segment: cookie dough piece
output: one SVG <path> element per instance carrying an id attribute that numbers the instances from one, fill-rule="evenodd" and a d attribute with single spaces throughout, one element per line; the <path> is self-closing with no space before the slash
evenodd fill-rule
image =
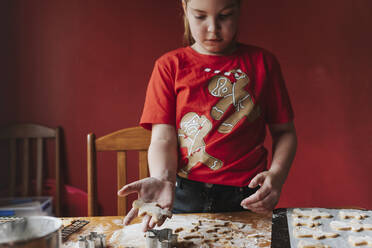
<path id="1" fill-rule="evenodd" d="M 293 221 L 293 226 L 306 226 L 311 228 L 314 227 L 321 225 L 321 222 L 319 221 L 306 219 L 294 218 Z"/>
<path id="2" fill-rule="evenodd" d="M 331 248 L 331 247 L 320 242 L 313 242 L 302 240 L 301 240 L 298 245 L 298 248 Z"/>
<path id="3" fill-rule="evenodd" d="M 229 226 L 229 222 L 226 221 L 226 222 L 217 223 L 212 226 L 216 227 L 225 227 Z"/>
<path id="4" fill-rule="evenodd" d="M 332 221 L 330 224 L 331 228 L 335 230 L 348 231 L 350 230 L 355 232 L 359 232 L 363 230 L 364 230 L 364 228 L 363 224 L 356 222 L 348 222 L 336 221 Z"/>
<path id="5" fill-rule="evenodd" d="M 235 223 L 231 224 L 231 226 L 232 228 L 240 230 L 241 229 L 245 228 L 247 225 L 248 224 L 242 223 Z"/>
<path id="6" fill-rule="evenodd" d="M 372 247 L 372 237 L 368 236 L 349 236 L 348 240 L 351 245 L 356 246 L 362 246 L 367 245 Z"/>
<path id="7" fill-rule="evenodd" d="M 184 240 L 197 239 L 204 239 L 204 236 L 202 235 L 188 235 L 183 237 Z"/>
<path id="8" fill-rule="evenodd" d="M 192 228 L 188 231 L 190 233 L 199 232 L 197 231 L 201 228 L 198 226 L 196 226 Z"/>
<path id="9" fill-rule="evenodd" d="M 320 229 L 311 229 L 299 227 L 298 227 L 293 230 L 294 234 L 295 237 L 300 238 L 313 238 L 318 240 L 328 238 L 335 238 L 339 236 L 339 233 L 325 232 Z"/>
<path id="10" fill-rule="evenodd" d="M 322 218 L 330 218 L 334 217 L 330 214 L 329 213 L 320 211 L 316 209 L 306 210 L 297 209 L 293 209 L 292 217 L 303 218 L 308 218 L 312 220 L 314 220 Z"/>
<path id="11" fill-rule="evenodd" d="M 219 229 L 220 228 L 209 228 L 204 231 L 207 233 L 217 233 Z"/>
<path id="12" fill-rule="evenodd" d="M 225 235 L 232 232 L 232 229 L 228 228 L 220 228 L 218 231 L 217 229 L 217 233 L 221 235 Z"/>
<path id="13" fill-rule="evenodd" d="M 164 217 L 172 218 L 172 214 L 169 210 L 161 208 L 160 205 L 159 205 L 155 202 L 146 203 L 141 200 L 135 200 L 132 205 L 134 209 L 139 209 L 138 216 L 141 216 L 139 217 L 146 215 L 152 216 L 154 219 L 156 223 Z"/>
<path id="14" fill-rule="evenodd" d="M 343 219 L 348 219 L 353 218 L 358 220 L 362 220 L 368 217 L 368 215 L 363 213 L 356 212 L 344 211 L 340 211 L 339 214 L 340 218 Z"/>
<path id="15" fill-rule="evenodd" d="M 363 224 L 363 230 L 372 230 L 372 224 Z"/>

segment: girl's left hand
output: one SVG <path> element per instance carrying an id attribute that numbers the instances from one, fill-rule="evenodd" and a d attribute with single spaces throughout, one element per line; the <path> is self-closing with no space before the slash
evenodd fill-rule
<path id="1" fill-rule="evenodd" d="M 258 174 L 254 177 L 248 186 L 250 188 L 256 188 L 257 186 L 261 186 L 254 194 L 248 197 L 241 202 L 241 206 L 254 212 L 261 213 L 268 213 L 272 211 L 275 207 L 279 200 L 280 195 L 282 186 L 284 182 L 273 172 L 269 170 L 270 171 L 265 171 Z"/>

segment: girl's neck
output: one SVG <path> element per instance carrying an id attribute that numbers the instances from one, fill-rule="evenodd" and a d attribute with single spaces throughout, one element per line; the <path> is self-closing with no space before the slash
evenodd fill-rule
<path id="1" fill-rule="evenodd" d="M 209 52 L 209 51 L 205 49 L 201 46 L 196 43 L 195 43 L 189 47 L 193 48 L 192 49 L 198 53 L 206 55 L 224 56 L 229 55 L 230 55 L 235 52 L 238 47 L 238 42 L 234 41 L 228 47 L 222 51 L 214 53 L 215 52 Z"/>

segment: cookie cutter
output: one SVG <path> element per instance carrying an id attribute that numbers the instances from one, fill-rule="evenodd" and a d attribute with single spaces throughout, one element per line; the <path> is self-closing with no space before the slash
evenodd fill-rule
<path id="1" fill-rule="evenodd" d="M 177 234 L 172 234 L 172 229 L 166 228 L 164 229 L 157 230 L 155 229 L 151 229 L 147 231 L 145 235 L 146 241 L 146 248 L 171 248 L 176 247 L 178 236 Z"/>
<path id="2" fill-rule="evenodd" d="M 2 217 L 0 220 L 0 240 L 9 236 L 10 235 L 17 236 L 21 236 L 22 234 L 25 230 L 27 226 L 27 220 L 26 218 L 14 217 Z"/>
<path id="3" fill-rule="evenodd" d="M 106 248 L 106 236 L 103 234 L 99 234 L 96 232 L 92 232 L 88 235 L 84 236 L 80 236 L 78 242 L 78 247 L 81 248 Z"/>

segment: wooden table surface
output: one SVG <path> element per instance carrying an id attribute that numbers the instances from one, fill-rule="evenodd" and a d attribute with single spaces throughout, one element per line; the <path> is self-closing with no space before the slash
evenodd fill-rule
<path id="1" fill-rule="evenodd" d="M 175 218 L 191 219 L 194 220 L 200 218 L 205 218 L 214 221 L 225 221 L 229 223 L 235 222 L 248 224 L 251 233 L 248 233 L 247 237 L 255 233 L 259 233 L 262 235 L 256 237 L 256 247 L 270 247 L 271 243 L 271 235 L 272 215 L 270 214 L 264 215 L 246 211 L 242 212 L 225 213 L 205 214 L 174 214 Z M 127 247 L 117 242 L 112 242 L 111 238 L 115 232 L 117 233 L 124 229 L 136 224 L 141 222 L 141 218 L 136 218 L 128 227 L 124 227 L 122 224 L 123 216 L 98 216 L 96 217 L 83 217 L 61 218 L 64 226 L 68 225 L 74 220 L 87 220 L 90 222 L 77 232 L 72 234 L 63 244 L 63 247 L 67 248 L 72 247 L 78 247 L 77 243 L 79 236 L 84 236 L 89 234 L 92 232 L 102 233 L 106 235 L 106 243 L 107 247 Z M 240 247 L 229 244 L 231 245 L 225 247 Z M 215 247 L 212 244 L 211 247 Z"/>

